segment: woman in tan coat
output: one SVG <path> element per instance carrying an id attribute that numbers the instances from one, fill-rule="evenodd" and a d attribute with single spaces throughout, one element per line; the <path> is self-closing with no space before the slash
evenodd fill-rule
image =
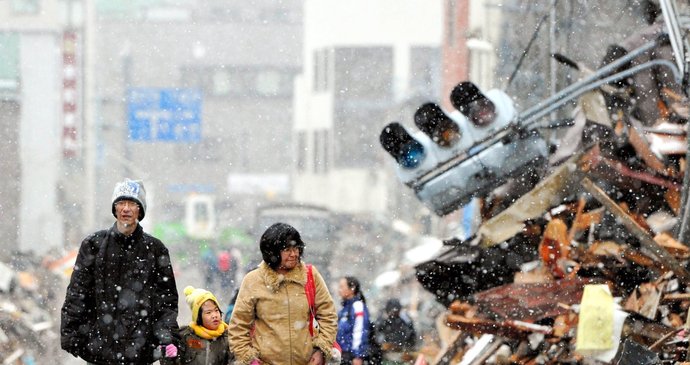
<path id="1" fill-rule="evenodd" d="M 323 279 L 317 270 L 313 268 L 314 283 L 316 288 L 315 301 L 315 313 L 319 328 L 312 338 L 308 326 L 310 310 L 305 293 L 305 285 L 307 281 L 307 269 L 301 261 L 305 246 L 297 230 L 288 224 L 276 223 L 266 230 L 260 240 L 260 245 L 263 261 L 256 270 L 249 272 L 242 282 L 229 325 L 229 337 L 230 347 L 238 363 L 249 364 L 257 360 L 261 363 L 277 365 L 323 365 L 330 357 L 337 330 L 337 317 L 334 302 Z"/>

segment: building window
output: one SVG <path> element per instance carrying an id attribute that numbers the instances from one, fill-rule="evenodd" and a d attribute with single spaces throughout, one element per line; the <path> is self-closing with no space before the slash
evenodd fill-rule
<path id="1" fill-rule="evenodd" d="M 314 53 L 314 78 L 313 82 L 314 84 L 313 89 L 318 92 L 325 90 L 325 80 L 324 75 L 325 71 L 324 66 L 325 66 L 324 61 L 324 54 L 322 50 L 315 50 Z"/>
<path id="2" fill-rule="evenodd" d="M 19 37 L 17 33 L 0 33 L 0 92 L 17 92 L 19 85 Z"/>
<path id="3" fill-rule="evenodd" d="M 335 76 L 334 88 L 340 97 L 345 99 L 366 101 L 368 103 L 385 100 L 389 100 L 392 96 L 393 66 L 393 47 L 347 47 L 336 49 L 334 57 Z"/>
<path id="4" fill-rule="evenodd" d="M 331 90 L 333 85 L 333 49 L 322 49 L 314 52 L 314 85 L 313 87 L 316 92 Z"/>
<path id="5" fill-rule="evenodd" d="M 297 171 L 302 172 L 306 171 L 306 163 L 308 147 L 307 144 L 307 135 L 305 131 L 299 131 L 297 135 Z"/>
<path id="6" fill-rule="evenodd" d="M 424 95 L 429 95 L 437 100 L 440 96 L 441 84 L 440 75 L 441 77 L 441 62 L 440 49 L 436 47 L 412 47 L 410 54 L 410 89 L 419 92 Z"/>
<path id="7" fill-rule="evenodd" d="M 330 161 L 329 156 L 329 137 L 328 130 L 320 130 L 320 139 L 322 140 L 321 147 L 321 155 L 322 171 L 326 174 L 329 170 L 329 165 Z"/>
<path id="8" fill-rule="evenodd" d="M 230 93 L 232 89 L 232 84 L 230 74 L 224 69 L 219 69 L 214 72 L 213 77 L 213 95 L 226 95 Z"/>
<path id="9" fill-rule="evenodd" d="M 256 90 L 259 94 L 264 95 L 277 95 L 281 93 L 283 88 L 281 75 L 277 72 L 268 70 L 270 71 L 259 72 L 256 76 Z"/>
<path id="10" fill-rule="evenodd" d="M 330 164 L 339 168 L 373 168 L 379 164 L 380 144 L 377 133 L 371 133 L 371 126 L 374 121 L 385 121 L 388 117 L 389 109 L 374 105 L 358 105 L 354 107 L 345 107 L 335 110 L 332 133 L 333 143 L 332 141 Z"/>
<path id="11" fill-rule="evenodd" d="M 328 130 L 324 129 L 314 131 L 314 154 L 313 152 L 314 160 L 314 173 L 324 173 L 328 172 L 329 168 Z"/>
<path id="12" fill-rule="evenodd" d="M 12 11 L 17 14 L 38 14 L 40 11 L 40 0 L 11 0 Z"/>
<path id="13" fill-rule="evenodd" d="M 491 43 L 483 40 L 473 38 L 466 41 L 467 47 L 469 51 L 470 79 L 478 85 L 485 86 L 492 85 L 494 80 L 492 76 L 494 48 Z"/>
<path id="14" fill-rule="evenodd" d="M 181 144 L 174 147 L 175 159 L 180 162 L 189 163 L 216 163 L 221 160 L 221 154 L 223 142 L 221 138 L 203 138 L 199 143 Z"/>
<path id="15" fill-rule="evenodd" d="M 324 50 L 323 62 L 324 64 L 324 77 L 323 75 L 325 88 L 327 90 L 332 90 L 334 83 L 334 65 L 333 58 L 334 52 L 332 48 L 330 49 Z"/>
<path id="16" fill-rule="evenodd" d="M 320 157 L 321 145 L 322 142 L 319 137 L 318 132 L 319 131 L 313 131 L 314 142 L 313 155 L 313 160 L 314 170 L 313 168 L 314 173 L 318 173 L 322 172 L 321 165 Z"/>
<path id="17" fill-rule="evenodd" d="M 262 23 L 273 24 L 295 24 L 301 21 L 300 14 L 296 9 L 276 8 L 265 8 L 259 11 L 259 18 Z"/>
<path id="18" fill-rule="evenodd" d="M 217 67 L 186 67 L 181 70 L 181 84 L 185 86 L 202 89 L 207 96 L 223 97 L 227 96 L 238 97 L 276 97 L 280 98 L 291 97 L 293 92 L 293 80 L 298 71 L 297 69 L 289 68 L 234 67 L 224 66 Z"/>
<path id="19" fill-rule="evenodd" d="M 278 1 L 272 2 L 267 2 L 267 6 L 262 7 L 256 6 L 252 6 L 250 10 L 243 8 L 240 1 L 236 4 L 226 1 L 220 2 L 222 1 L 206 1 L 203 7 L 196 7 L 194 13 L 194 19 L 200 21 L 206 21 L 210 20 L 231 23 L 260 24 L 266 25 L 286 25 L 301 24 L 302 18 L 302 13 L 301 8 L 294 5 L 285 5 Z M 153 2 L 160 2 L 160 0 L 154 0 Z M 109 0 L 100 0 L 104 2 Z M 111 3 L 116 1 L 110 0 Z M 150 0 L 143 3 L 151 2 Z"/>
<path id="20" fill-rule="evenodd" d="M 327 144 L 327 130 L 313 130 L 314 142 L 314 151 L 313 155 L 314 159 L 314 173 L 324 173 L 328 171 Z"/>

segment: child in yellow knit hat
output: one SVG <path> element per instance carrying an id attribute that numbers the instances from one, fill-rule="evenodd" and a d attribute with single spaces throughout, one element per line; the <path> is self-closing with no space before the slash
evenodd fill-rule
<path id="1" fill-rule="evenodd" d="M 162 365 L 196 364 L 211 365 L 226 365 L 231 363 L 233 357 L 229 350 L 227 335 L 227 325 L 222 319 L 222 313 L 216 297 L 210 292 L 204 289 L 188 286 L 183 290 L 191 310 L 192 320 L 188 326 L 180 327 L 181 347 L 177 358 L 160 360 Z"/>

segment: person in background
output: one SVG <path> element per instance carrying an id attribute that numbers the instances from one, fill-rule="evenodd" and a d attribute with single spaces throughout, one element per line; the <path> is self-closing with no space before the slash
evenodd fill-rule
<path id="1" fill-rule="evenodd" d="M 233 358 L 228 346 L 227 325 L 222 319 L 222 313 L 216 297 L 210 292 L 204 289 L 187 286 L 184 290 L 186 301 L 190 308 L 192 316 L 192 322 L 180 329 L 180 350 L 177 357 L 173 359 L 161 359 L 161 365 L 180 365 L 184 364 L 201 365 L 229 365 Z"/>
<path id="2" fill-rule="evenodd" d="M 366 358 L 369 351 L 369 333 L 370 325 L 369 314 L 365 298 L 361 291 L 361 287 L 359 282 L 355 277 L 348 276 L 339 279 L 339 294 L 342 300 L 342 308 L 338 315 L 338 332 L 336 338 L 342 349 L 342 360 L 341 364 L 346 364 L 361 365 Z"/>
<path id="3" fill-rule="evenodd" d="M 79 251 L 61 312 L 61 348 L 73 355 L 82 358 L 90 364 L 152 364 L 159 356 L 175 356 L 177 352 L 176 342 L 178 306 L 178 297 L 174 275 L 168 250 L 161 241 L 144 232 L 139 222 L 146 216 L 146 193 L 142 182 L 126 179 L 116 185 L 112 197 L 111 209 L 116 221 L 111 228 L 93 233 L 84 239 Z"/>
<path id="4" fill-rule="evenodd" d="M 232 247 L 227 249 L 224 249 L 218 252 L 217 257 L 217 264 L 218 274 L 220 281 L 220 290 L 224 293 L 232 293 L 235 286 L 235 279 L 239 263 L 234 254 Z"/>
<path id="5" fill-rule="evenodd" d="M 398 299 L 393 298 L 387 301 L 385 307 L 384 312 L 376 322 L 375 326 L 377 330 L 377 341 L 381 346 L 383 361 L 383 365 L 391 365 L 411 363 L 415 358 L 411 352 L 415 350 L 416 340 L 416 333 L 412 321 L 406 313 L 402 312 L 402 306 Z"/>
<path id="6" fill-rule="evenodd" d="M 275 223 L 262 234 L 259 245 L 263 260 L 257 268 L 247 273 L 243 279 L 231 317 L 229 330 L 230 346 L 238 364 L 307 365 L 322 365 L 332 357 L 332 351 L 337 329 L 337 316 L 334 302 L 322 277 L 315 267 L 311 267 L 315 288 L 315 316 L 319 325 L 312 338 L 309 328 L 310 309 L 305 292 L 308 270 L 301 260 L 306 246 L 296 228 L 284 223 Z"/>
<path id="7" fill-rule="evenodd" d="M 201 248 L 201 254 L 202 264 L 200 268 L 201 269 L 201 273 L 204 277 L 204 284 L 205 288 L 210 289 L 214 287 L 215 282 L 218 275 L 218 271 L 217 267 L 218 263 L 218 259 L 215 251 L 210 243 L 205 243 Z"/>
<path id="8" fill-rule="evenodd" d="M 226 309 L 224 320 L 227 323 L 229 323 L 239 293 L 239 289 L 235 289 L 233 293 L 233 295 Z"/>

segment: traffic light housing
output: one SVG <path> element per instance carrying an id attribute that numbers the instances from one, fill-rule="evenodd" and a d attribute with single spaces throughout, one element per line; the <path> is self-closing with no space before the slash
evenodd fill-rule
<path id="1" fill-rule="evenodd" d="M 414 121 L 419 131 L 412 132 L 396 121 L 384 127 L 380 137 L 383 148 L 393 156 L 397 163 L 397 172 L 401 181 L 414 190 L 418 199 L 439 215 L 445 215 L 468 203 L 472 198 L 484 196 L 511 178 L 530 171 L 533 166 L 546 162 L 547 144 L 536 131 L 521 129 L 517 123 L 517 113 L 511 98 L 500 90 L 494 89 L 484 93 L 472 82 L 462 82 L 455 87 L 450 95 L 451 103 L 457 110 L 445 111 L 436 103 L 430 102 L 422 104 L 414 114 Z"/>
<path id="2" fill-rule="evenodd" d="M 534 167 L 541 165 L 547 158 L 547 146 L 545 141 L 535 130 L 522 134 L 515 135 L 511 138 L 500 139 L 475 154 L 453 163 L 449 166 L 442 165 L 411 186 L 415 191 L 417 198 L 439 215 L 445 215 L 468 203 L 473 197 L 483 197 L 496 188 L 507 182 L 509 178 L 530 173 Z"/>

